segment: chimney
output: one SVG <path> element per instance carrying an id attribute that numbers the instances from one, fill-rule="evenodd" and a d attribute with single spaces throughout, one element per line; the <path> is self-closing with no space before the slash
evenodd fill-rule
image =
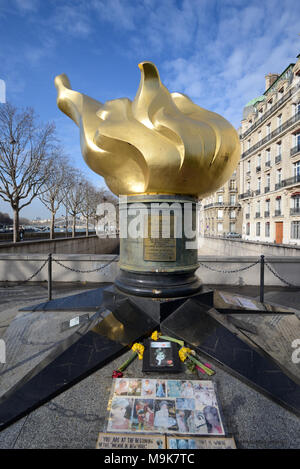
<path id="1" fill-rule="evenodd" d="M 268 90 L 271 85 L 276 81 L 279 76 L 279 74 L 274 74 L 270 73 L 265 76 L 265 91 Z"/>

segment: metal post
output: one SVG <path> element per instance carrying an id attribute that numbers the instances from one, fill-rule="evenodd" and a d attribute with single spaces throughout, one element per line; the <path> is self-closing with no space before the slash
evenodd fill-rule
<path id="1" fill-rule="evenodd" d="M 48 255 L 48 301 L 51 301 L 52 299 L 52 255 L 50 252 Z"/>
<path id="2" fill-rule="evenodd" d="M 262 255 L 260 257 L 260 302 L 263 303 L 264 301 L 264 257 L 266 256 Z"/>

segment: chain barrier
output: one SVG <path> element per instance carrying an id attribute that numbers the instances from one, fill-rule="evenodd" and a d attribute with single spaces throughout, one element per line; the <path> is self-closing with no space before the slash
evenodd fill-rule
<path id="1" fill-rule="evenodd" d="M 248 266 L 233 270 L 220 270 L 212 268 L 212 267 L 205 264 L 201 262 L 199 262 L 199 264 L 208 269 L 215 272 L 224 273 L 234 273 L 244 271 L 251 268 L 256 265 L 260 263 L 260 260 L 257 261 L 252 264 Z"/>
<path id="2" fill-rule="evenodd" d="M 5 289 L 6 288 L 11 288 L 22 285 L 28 282 L 33 278 L 38 275 L 48 262 L 48 259 L 45 260 L 45 261 L 38 270 L 27 279 L 26 280 L 15 283 L 12 285 L 3 285 Z"/>
<path id="3" fill-rule="evenodd" d="M 55 259 L 53 259 L 53 261 L 62 267 L 73 272 L 80 273 L 89 273 L 96 272 L 102 270 L 111 264 L 118 259 L 119 256 L 117 255 L 110 261 L 106 264 L 94 269 L 90 270 L 81 270 L 72 268 L 63 264 L 59 261 Z"/>
<path id="4" fill-rule="evenodd" d="M 288 286 L 291 287 L 295 287 L 300 288 L 300 285 L 296 285 L 292 284 L 284 279 L 275 271 L 272 268 L 268 263 L 265 263 L 265 264 L 271 273 L 282 282 Z"/>

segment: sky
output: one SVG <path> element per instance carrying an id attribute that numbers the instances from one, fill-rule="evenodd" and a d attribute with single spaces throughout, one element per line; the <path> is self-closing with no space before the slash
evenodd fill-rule
<path id="1" fill-rule="evenodd" d="M 97 186 L 105 187 L 103 179 L 91 171 L 84 162 L 80 152 L 78 127 L 56 107 L 56 91 L 53 78 L 60 73 L 67 73 L 73 89 L 84 93 L 103 103 L 108 100 L 125 97 L 133 100 L 139 85 L 140 75 L 138 63 L 145 60 L 154 62 L 158 68 L 162 81 L 171 92 L 175 91 L 187 94 L 196 104 L 222 115 L 238 128 L 241 120 L 243 108 L 247 102 L 265 91 L 265 74 L 270 73 L 280 73 L 291 63 L 295 63 L 300 52 L 300 2 L 292 0 L 75 0 L 0 0 L 0 78 L 6 82 L 6 100 L 19 107 L 33 106 L 42 123 L 54 122 L 61 142 L 73 165 L 83 171 L 87 178 Z M 40 202 L 36 201 L 21 211 L 21 216 L 32 218 L 39 216 L 43 218 L 49 217 L 49 212 Z M 9 206 L 0 200 L 0 211 L 12 213 Z"/>

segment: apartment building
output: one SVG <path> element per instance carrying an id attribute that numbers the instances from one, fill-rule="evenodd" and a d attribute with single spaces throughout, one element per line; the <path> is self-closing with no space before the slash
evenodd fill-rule
<path id="1" fill-rule="evenodd" d="M 281 74 L 268 74 L 265 78 L 265 93 L 251 101 L 244 108 L 240 132 L 241 147 L 240 174 L 240 190 L 239 201 L 242 206 L 242 237 L 246 239 L 281 244 L 300 244 L 300 53 L 296 63 L 290 63 Z"/>
<path id="2" fill-rule="evenodd" d="M 241 233 L 242 224 L 241 205 L 238 200 L 239 168 L 238 168 L 232 175 L 229 181 L 221 188 L 210 196 L 201 200 L 199 208 L 199 227 L 201 235 L 223 236 L 230 232 Z"/>

